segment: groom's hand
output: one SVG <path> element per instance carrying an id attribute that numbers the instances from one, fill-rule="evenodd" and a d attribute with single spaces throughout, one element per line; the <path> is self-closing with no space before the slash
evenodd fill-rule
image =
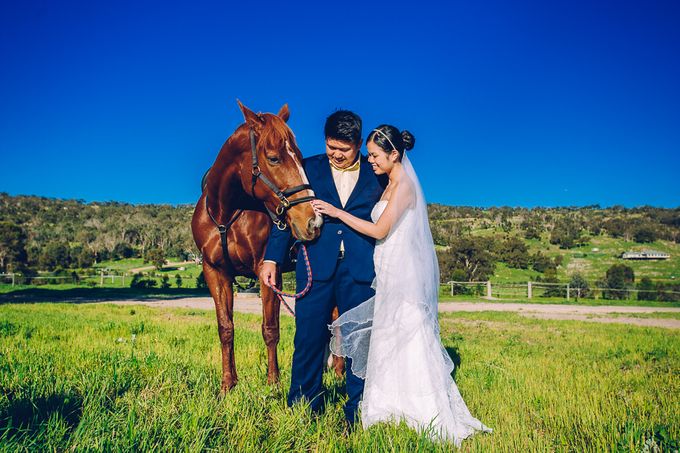
<path id="1" fill-rule="evenodd" d="M 267 261 L 263 263 L 260 272 L 260 278 L 261 282 L 274 286 L 277 284 L 276 279 L 276 263 Z"/>

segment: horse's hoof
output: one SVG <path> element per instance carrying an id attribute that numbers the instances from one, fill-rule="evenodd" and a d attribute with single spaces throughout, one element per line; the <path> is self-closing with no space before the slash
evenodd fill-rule
<path id="1" fill-rule="evenodd" d="M 228 393 L 236 386 L 237 382 L 233 381 L 234 382 L 226 383 L 222 383 L 220 391 L 220 396 L 224 396 Z"/>
<path id="2" fill-rule="evenodd" d="M 267 381 L 268 385 L 277 385 L 280 383 L 280 379 L 278 374 L 276 375 L 269 375 Z"/>

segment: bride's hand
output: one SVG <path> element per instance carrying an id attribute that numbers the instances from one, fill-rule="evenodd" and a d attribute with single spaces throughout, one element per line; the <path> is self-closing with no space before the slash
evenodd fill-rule
<path id="1" fill-rule="evenodd" d="M 315 211 L 320 214 L 324 214 L 331 217 L 337 218 L 341 210 L 324 201 L 316 199 L 311 201 L 312 206 Z"/>

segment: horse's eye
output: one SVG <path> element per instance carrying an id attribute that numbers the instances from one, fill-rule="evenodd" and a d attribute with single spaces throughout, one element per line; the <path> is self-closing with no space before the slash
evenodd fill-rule
<path id="1" fill-rule="evenodd" d="M 267 156 L 267 159 L 271 164 L 276 165 L 280 163 L 280 161 L 278 157 L 274 156 Z"/>

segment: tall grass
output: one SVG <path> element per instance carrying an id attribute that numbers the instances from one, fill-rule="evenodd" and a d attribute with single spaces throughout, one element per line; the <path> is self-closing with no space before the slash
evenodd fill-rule
<path id="1" fill-rule="evenodd" d="M 453 445 L 433 442 L 404 426 L 383 425 L 346 432 L 342 423 L 343 383 L 328 372 L 323 378 L 328 389 L 326 411 L 315 417 L 302 405 L 289 410 L 284 401 L 289 380 L 294 326 L 292 320 L 283 318 L 280 351 L 282 386 L 266 386 L 266 359 L 257 316 L 237 314 L 235 347 L 240 380 L 236 388 L 223 398 L 218 397 L 220 377 L 216 325 L 212 312 L 105 305 L 25 304 L 0 306 L 0 449 L 7 451 L 38 449 L 98 449 L 123 451 L 161 449 L 240 451 L 451 451 Z M 476 436 L 462 443 L 465 451 L 566 451 L 639 450 L 656 445 L 667 451 L 678 448 L 680 431 L 680 334 L 671 330 L 578 322 L 527 319 L 514 314 L 486 312 L 444 315 L 441 319 L 443 341 L 457 365 L 454 376 L 471 412 L 494 430 L 493 434 Z"/>

